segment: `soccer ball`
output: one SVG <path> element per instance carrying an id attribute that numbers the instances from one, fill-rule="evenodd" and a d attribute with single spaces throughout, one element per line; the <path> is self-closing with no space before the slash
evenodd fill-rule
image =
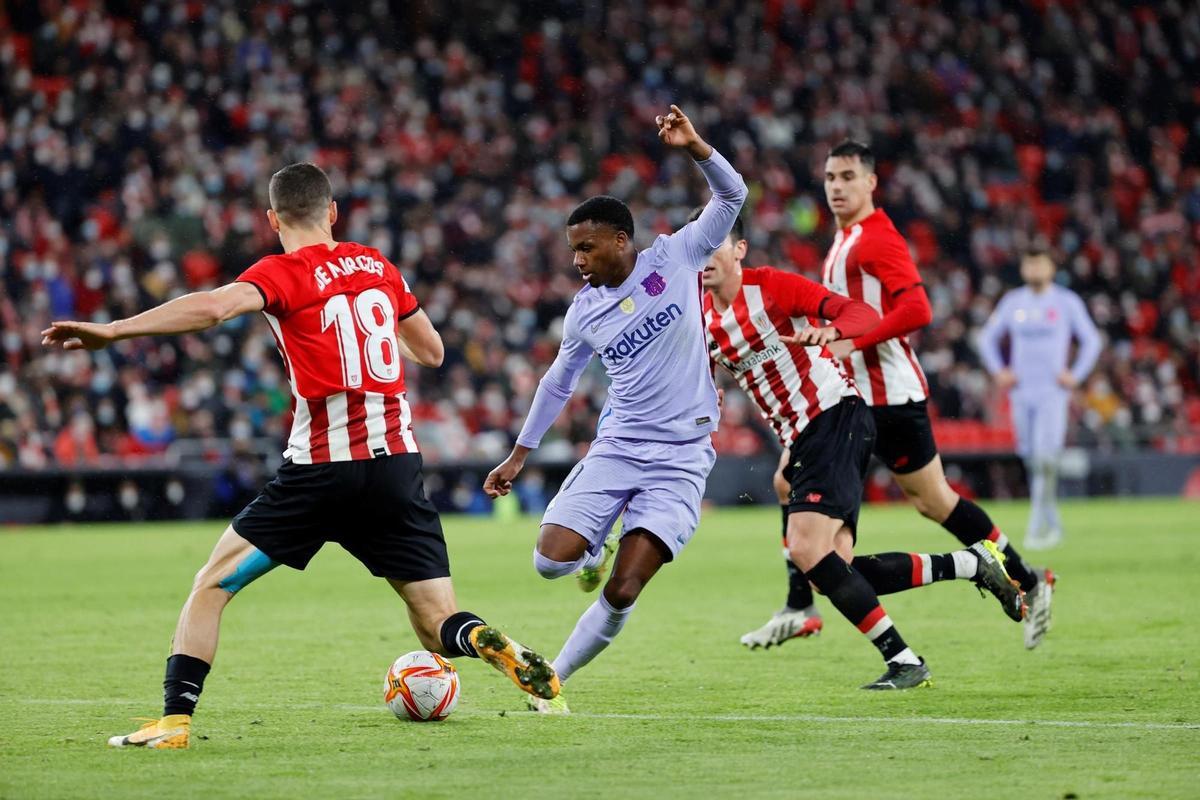
<path id="1" fill-rule="evenodd" d="M 384 700 L 389 709 L 399 718 L 408 718 L 415 721 L 435 721 L 445 719 L 456 707 L 460 692 L 459 676 L 454 666 L 446 659 L 439 655 L 426 651 L 420 650 L 401 655 L 391 666 L 385 678 Z"/>

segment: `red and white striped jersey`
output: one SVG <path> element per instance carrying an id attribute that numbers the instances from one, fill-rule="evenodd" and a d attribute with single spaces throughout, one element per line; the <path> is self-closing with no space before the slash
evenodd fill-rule
<path id="1" fill-rule="evenodd" d="M 900 293 L 919 284 L 921 280 L 904 239 L 881 208 L 861 222 L 838 231 L 823 265 L 823 284 L 829 290 L 866 303 L 882 315 L 887 315 Z M 852 376 L 867 402 L 876 406 L 901 404 L 927 399 L 928 385 L 906 336 L 900 336 L 854 351 L 849 360 Z"/>
<path id="2" fill-rule="evenodd" d="M 780 342 L 780 335 L 790 336 L 814 323 L 809 319 L 818 317 L 821 303 L 830 293 L 814 281 L 770 267 L 743 268 L 743 286 L 724 313 L 715 310 L 711 292 L 704 297 L 704 320 L 708 336 L 710 358 L 733 374 L 744 391 L 754 399 L 764 418 L 775 431 L 784 447 L 789 446 L 810 421 L 822 411 L 857 393 L 852 381 L 824 347 L 804 346 Z"/>
<path id="3" fill-rule="evenodd" d="M 264 312 L 285 365 L 293 396 L 293 423 L 284 457 L 299 465 L 356 460 L 419 451 L 411 429 L 412 414 L 405 396 L 404 371 L 397 335 L 397 322 L 418 311 L 419 305 L 396 267 L 375 249 L 344 241 L 332 249 L 320 244 L 286 254 L 265 256 L 236 279 L 254 285 L 264 297 Z"/>

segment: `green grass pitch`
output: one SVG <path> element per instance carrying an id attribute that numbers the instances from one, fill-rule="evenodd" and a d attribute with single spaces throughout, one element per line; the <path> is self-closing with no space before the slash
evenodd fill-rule
<path id="1" fill-rule="evenodd" d="M 486 797 L 903 797 L 1078 798 L 1195 797 L 1200 790 L 1200 633 L 1196 630 L 1200 505 L 1181 502 L 1112 500 L 1066 503 L 1067 544 L 1046 558 L 1061 574 L 1053 630 L 1041 650 L 1025 652 L 1019 628 L 965 582 L 950 582 L 885 598 L 885 606 L 907 640 L 932 666 L 935 688 L 904 693 L 867 693 L 856 688 L 882 671 L 875 650 L 826 604 L 823 635 L 766 652 L 746 652 L 737 638 L 783 603 L 784 581 L 774 508 L 709 511 L 693 544 L 648 587 L 621 638 L 567 685 L 573 716 L 547 719 L 521 711 L 520 693 L 482 663 L 459 661 L 464 693 L 456 713 L 443 724 L 397 721 L 381 703 L 382 676 L 392 658 L 418 647 L 398 598 L 336 546 L 327 546 L 303 574 L 281 568 L 245 590 L 227 609 L 220 650 L 201 703 L 190 751 L 118 751 L 105 747 L 105 737 L 133 729 L 131 717 L 158 715 L 168 638 L 191 580 L 225 523 L 109 526 L 0 531 L 0 798 L 113 797 L 293 798 Z M 537 521 L 446 518 L 459 603 L 552 657 L 589 601 L 569 579 L 545 582 L 529 564 Z M 952 538 L 905 506 L 865 509 L 859 551 L 951 550 Z M 997 522 L 1010 533 L 1023 530 L 1025 505 L 991 503 Z"/>

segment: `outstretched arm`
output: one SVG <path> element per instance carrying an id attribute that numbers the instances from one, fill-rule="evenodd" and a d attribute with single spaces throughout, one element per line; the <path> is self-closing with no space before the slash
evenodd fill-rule
<path id="1" fill-rule="evenodd" d="M 72 321 L 53 322 L 43 333 L 43 345 L 52 346 L 60 343 L 67 350 L 99 350 L 118 340 L 151 335 L 167 335 L 200 331 L 246 313 L 262 310 L 264 302 L 259 290 L 249 283 L 235 282 L 211 291 L 197 292 L 179 297 L 132 317 L 107 323 L 95 323 Z"/>
<path id="2" fill-rule="evenodd" d="M 712 192 L 712 197 L 696 220 L 686 225 L 668 239 L 678 261 L 693 271 L 702 271 L 709 256 L 722 244 L 732 228 L 748 193 L 747 188 L 741 176 L 724 157 L 699 137 L 689 120 L 677 106 L 672 105 L 670 114 L 656 117 L 660 139 L 666 144 L 686 149 L 703 173 Z"/>
<path id="3" fill-rule="evenodd" d="M 525 422 L 509 457 L 489 473 L 484 483 L 484 492 L 492 497 L 507 495 L 511 490 L 512 482 L 522 469 L 529 452 L 536 449 L 545 433 L 559 416 L 577 385 L 581 375 L 593 353 L 585 342 L 570 335 L 570 325 L 565 325 L 563 341 L 556 359 L 540 381 Z"/>
<path id="4" fill-rule="evenodd" d="M 806 277 L 771 269 L 767 289 L 778 307 L 791 317 L 810 317 L 828 320 L 830 324 L 823 327 L 809 326 L 791 336 L 780 336 L 781 340 L 790 343 L 809 346 L 821 346 L 840 339 L 850 339 L 865 333 L 879 323 L 880 316 L 868 305 L 829 291 L 825 287 Z"/>

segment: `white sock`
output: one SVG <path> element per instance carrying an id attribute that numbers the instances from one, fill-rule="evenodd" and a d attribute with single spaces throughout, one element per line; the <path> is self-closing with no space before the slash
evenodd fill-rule
<path id="1" fill-rule="evenodd" d="M 580 568 L 590 568 L 598 566 L 605 556 L 605 551 L 602 546 L 595 554 L 585 552 L 583 556 L 576 562 Z"/>
<path id="2" fill-rule="evenodd" d="M 920 665 L 920 659 L 911 648 L 907 647 L 892 658 L 888 659 L 889 663 L 894 663 L 916 665 Z"/>
<path id="3" fill-rule="evenodd" d="M 1043 493 L 1041 515 L 1044 531 L 1061 530 L 1061 526 L 1057 506 L 1057 495 L 1058 471 L 1056 459 L 1048 459 L 1043 466 Z"/>
<path id="4" fill-rule="evenodd" d="M 533 562 L 536 570 L 545 578 L 552 579 L 575 573 L 583 568 L 597 566 L 604 557 L 604 549 L 595 554 L 586 552 L 577 560 L 570 562 L 561 562 L 547 558 L 535 549 L 533 553 Z"/>
<path id="5" fill-rule="evenodd" d="M 540 575 L 545 578 L 552 579 L 571 574 L 579 569 L 581 559 L 573 562 L 561 562 L 547 558 L 535 549 L 533 553 L 533 564 Z"/>
<path id="6" fill-rule="evenodd" d="M 583 614 L 552 664 L 561 681 L 565 681 L 573 672 L 587 664 L 610 644 L 623 627 L 634 607 L 615 609 L 609 604 L 601 593 L 597 600 Z"/>
<path id="7" fill-rule="evenodd" d="M 973 579 L 977 575 L 979 559 L 977 555 L 969 550 L 964 549 L 951 553 L 955 572 L 955 578 L 960 579 Z"/>
<path id="8" fill-rule="evenodd" d="M 1026 463 L 1029 477 L 1030 501 L 1031 506 L 1029 521 L 1026 533 L 1027 538 L 1036 538 L 1042 534 L 1042 521 L 1044 517 L 1044 510 L 1046 491 L 1046 481 L 1042 461 L 1038 459 L 1032 459 Z"/>

